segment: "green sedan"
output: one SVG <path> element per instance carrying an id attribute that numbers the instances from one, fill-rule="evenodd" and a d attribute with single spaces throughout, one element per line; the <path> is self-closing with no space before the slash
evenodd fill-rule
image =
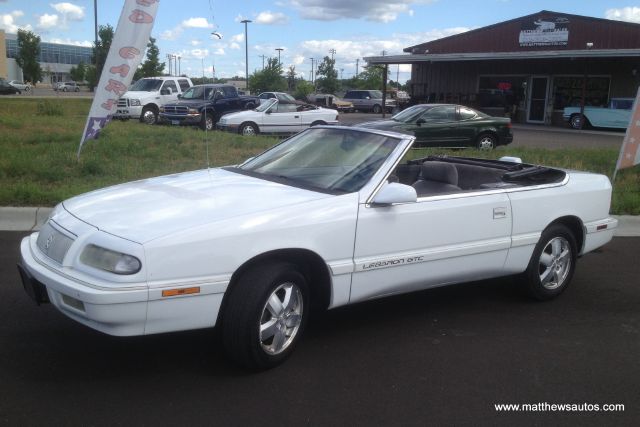
<path id="1" fill-rule="evenodd" d="M 447 148 L 470 147 L 486 150 L 490 150 L 499 145 L 505 145 L 513 142 L 513 136 L 510 119 L 502 117 L 493 117 L 465 106 L 449 104 L 423 104 L 410 107 L 395 115 L 390 119 L 363 123 L 355 126 L 399 132 L 410 134 L 416 137 L 415 147 L 443 147 Z"/>

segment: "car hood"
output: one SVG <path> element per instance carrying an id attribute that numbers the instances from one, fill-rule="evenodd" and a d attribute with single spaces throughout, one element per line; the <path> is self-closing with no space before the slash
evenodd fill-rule
<path id="1" fill-rule="evenodd" d="M 374 129 L 386 130 L 390 130 L 398 128 L 401 128 L 404 123 L 393 120 L 378 120 L 369 122 L 361 123 L 356 126 L 360 127 Z"/>
<path id="2" fill-rule="evenodd" d="M 159 91 L 128 91 L 121 97 L 123 98 L 136 99 L 141 99 L 148 98 L 153 96 L 157 96 L 158 92 Z"/>
<path id="3" fill-rule="evenodd" d="M 247 110 L 226 114 L 221 117 L 229 121 L 236 121 L 240 122 L 246 119 L 255 119 L 260 116 L 261 113 L 257 112 L 253 110 Z"/>
<path id="4" fill-rule="evenodd" d="M 186 100 L 182 99 L 177 101 L 176 101 L 166 104 L 166 106 L 186 106 L 190 108 L 198 108 L 205 105 L 209 104 L 212 102 L 210 100 L 194 99 Z"/>
<path id="5" fill-rule="evenodd" d="M 77 218 L 106 232 L 126 239 L 141 243 L 187 229 L 234 217 L 249 215 L 329 197 L 330 195 L 297 188 L 248 176 L 222 169 L 210 169 L 165 176 L 118 185 L 95 191 L 69 199 L 63 203 L 65 209 Z"/>

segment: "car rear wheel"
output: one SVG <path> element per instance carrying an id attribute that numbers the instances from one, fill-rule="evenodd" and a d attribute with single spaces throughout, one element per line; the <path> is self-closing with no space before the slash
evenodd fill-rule
<path id="1" fill-rule="evenodd" d="M 375 104 L 372 109 L 373 113 L 378 114 L 380 114 L 382 111 L 381 105 Z"/>
<path id="2" fill-rule="evenodd" d="M 251 269 L 242 275 L 231 291 L 225 306 L 222 321 L 222 336 L 226 354 L 232 361 L 246 368 L 254 370 L 265 370 L 276 366 L 284 361 L 293 351 L 302 334 L 309 312 L 309 294 L 306 279 L 294 264 L 283 262 L 278 262 L 271 264 L 262 264 Z"/>
<path id="3" fill-rule="evenodd" d="M 241 125 L 239 129 L 239 133 L 246 136 L 257 135 L 259 134 L 259 130 L 257 126 L 255 124 L 251 123 L 245 123 Z"/>
<path id="4" fill-rule="evenodd" d="M 200 126 L 202 130 L 206 131 L 210 131 L 214 130 L 215 126 L 215 123 L 217 123 L 217 121 L 213 114 L 209 112 L 206 112 L 201 120 Z"/>
<path id="5" fill-rule="evenodd" d="M 153 124 L 157 123 L 158 117 L 158 113 L 154 108 L 150 107 L 145 107 L 142 111 L 140 118 L 140 122 L 147 124 L 153 125 Z"/>
<path id="6" fill-rule="evenodd" d="M 492 134 L 488 133 L 484 133 L 479 136 L 477 140 L 477 148 L 480 150 L 491 150 L 495 148 L 496 142 L 496 137 Z"/>
<path id="7" fill-rule="evenodd" d="M 545 230 L 535 248 L 527 269 L 524 274 L 525 289 L 530 296 L 538 300 L 549 300 L 561 294 L 568 286 L 574 273 L 577 256 L 577 246 L 574 234 L 565 226 L 561 224 L 553 224 Z"/>
<path id="8" fill-rule="evenodd" d="M 578 129 L 576 130 L 582 129 L 588 125 L 589 123 L 588 119 L 584 116 L 584 124 L 583 121 L 583 116 L 580 114 L 573 114 L 570 118 L 570 124 L 573 129 Z"/>
<path id="9" fill-rule="evenodd" d="M 62 91 L 65 92 L 67 92 L 67 88 L 65 87 L 63 87 Z"/>

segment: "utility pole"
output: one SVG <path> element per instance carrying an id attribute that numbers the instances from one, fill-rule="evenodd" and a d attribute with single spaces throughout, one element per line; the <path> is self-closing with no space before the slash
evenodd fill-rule
<path id="1" fill-rule="evenodd" d="M 334 58 L 335 53 L 336 55 L 336 50 L 334 49 L 330 49 L 329 52 L 331 55 L 331 59 L 333 60 Z"/>
<path id="2" fill-rule="evenodd" d="M 249 80 L 248 71 L 248 41 L 247 24 L 252 22 L 251 20 L 245 19 L 240 22 L 243 23 L 245 27 L 245 75 L 247 90 L 249 89 L 248 78 Z"/>
<path id="3" fill-rule="evenodd" d="M 310 58 L 312 63 L 311 70 L 311 83 L 314 84 L 314 58 Z"/>
<path id="4" fill-rule="evenodd" d="M 285 48 L 277 48 L 274 50 L 278 51 L 278 65 L 281 66 L 281 51 L 285 50 L 283 49 Z"/>
<path id="5" fill-rule="evenodd" d="M 97 54 L 98 38 L 98 23 L 97 4 L 97 0 L 94 0 L 94 21 L 95 41 L 96 52 Z M 95 57 L 96 63 L 95 62 L 96 69 L 97 71 L 98 65 L 98 56 L 96 53 Z M 101 76 L 97 76 L 98 80 Z"/>
<path id="6" fill-rule="evenodd" d="M 262 70 L 264 70 L 265 62 L 266 55 L 257 55 L 262 58 Z"/>
<path id="7" fill-rule="evenodd" d="M 178 55 L 177 60 L 178 58 L 178 76 L 182 75 L 181 74 L 181 56 Z"/>
<path id="8" fill-rule="evenodd" d="M 355 77 L 357 80 L 358 76 L 358 69 L 359 63 L 359 59 L 360 58 L 356 59 L 356 70 Z"/>

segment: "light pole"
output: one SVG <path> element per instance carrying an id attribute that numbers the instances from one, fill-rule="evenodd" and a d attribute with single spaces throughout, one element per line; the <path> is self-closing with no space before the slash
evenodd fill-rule
<path id="1" fill-rule="evenodd" d="M 278 51 L 278 65 L 281 65 L 281 51 L 285 50 L 282 48 L 277 48 L 274 50 Z"/>
<path id="2" fill-rule="evenodd" d="M 336 50 L 334 49 L 330 49 L 329 52 L 331 55 L 331 59 L 333 60 L 334 58 L 335 53 L 336 55 Z"/>
<path id="3" fill-rule="evenodd" d="M 178 55 L 177 60 L 178 58 L 178 76 L 182 75 L 181 74 L 181 56 Z"/>
<path id="4" fill-rule="evenodd" d="M 245 19 L 240 22 L 243 23 L 245 27 L 245 76 L 247 88 L 248 91 L 248 41 L 247 24 L 253 22 L 249 19 Z"/>
<path id="5" fill-rule="evenodd" d="M 311 70 L 311 83 L 314 84 L 314 58 L 310 58 L 312 63 Z"/>

